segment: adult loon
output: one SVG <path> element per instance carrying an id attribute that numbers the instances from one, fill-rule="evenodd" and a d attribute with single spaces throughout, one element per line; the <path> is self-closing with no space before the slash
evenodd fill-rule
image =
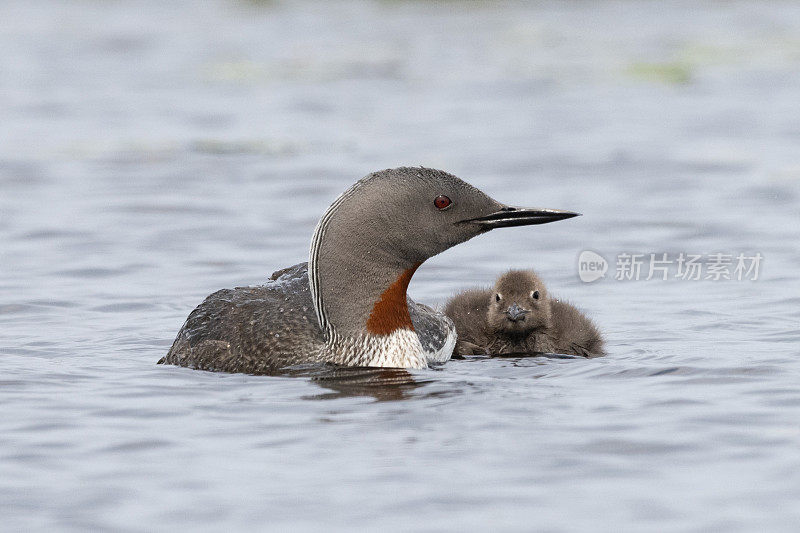
<path id="1" fill-rule="evenodd" d="M 403 167 L 375 172 L 361 179 L 334 201 L 317 224 L 311 243 L 308 264 L 300 264 L 274 273 L 266 285 L 220 290 L 210 295 L 189 315 L 167 355 L 158 362 L 204 370 L 266 374 L 291 366 L 315 363 L 330 363 L 349 366 L 424 368 L 433 362 L 444 362 L 450 358 L 456 341 L 455 328 L 446 316 L 407 298 L 406 290 L 415 271 L 425 260 L 453 246 L 495 228 L 540 224 L 575 217 L 578 213 L 557 210 L 517 208 L 501 204 L 473 186 L 442 170 Z"/>

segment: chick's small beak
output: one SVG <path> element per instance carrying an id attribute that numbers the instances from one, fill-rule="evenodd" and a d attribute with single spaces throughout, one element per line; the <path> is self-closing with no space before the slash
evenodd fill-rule
<path id="1" fill-rule="evenodd" d="M 509 318 L 511 320 L 515 322 L 517 321 L 524 320 L 525 316 L 529 311 L 529 310 L 522 308 L 518 304 L 513 304 L 507 309 L 506 314 Z"/>

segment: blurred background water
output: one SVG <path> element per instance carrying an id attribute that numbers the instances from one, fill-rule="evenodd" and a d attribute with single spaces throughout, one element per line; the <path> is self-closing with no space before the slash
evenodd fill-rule
<path id="1" fill-rule="evenodd" d="M 616 531 L 793 531 L 800 522 L 800 284 L 800 5 L 793 2 L 281 2 L 7 1 L 0 3 L 0 521 L 7 530 L 304 529 L 326 525 L 334 529 Z M 307 378 L 213 374 L 156 365 L 191 309 L 218 288 L 262 283 L 272 271 L 304 260 L 315 221 L 339 192 L 373 169 L 421 164 L 451 171 L 504 202 L 581 211 L 581 218 L 544 226 L 496 231 L 437 256 L 418 271 L 409 293 L 422 302 L 439 305 L 462 286 L 489 284 L 504 268 L 536 267 L 554 293 L 581 305 L 607 333 L 609 356 L 597 360 L 507 359 L 452 361 L 439 370 L 413 371 L 414 385 L 354 388 Z M 619 253 L 763 254 L 758 281 L 614 281 L 614 259 Z M 580 250 L 596 250 L 612 263 L 605 279 L 587 285 L 578 279 L 576 264 Z"/>

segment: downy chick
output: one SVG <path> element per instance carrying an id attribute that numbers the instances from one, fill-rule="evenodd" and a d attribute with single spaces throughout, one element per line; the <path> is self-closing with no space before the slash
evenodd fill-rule
<path id="1" fill-rule="evenodd" d="M 454 355 L 474 355 L 481 354 L 494 355 L 509 354 L 560 353 L 589 357 L 603 355 L 603 342 L 602 337 L 595 325 L 577 309 L 568 303 L 552 298 L 538 276 L 532 271 L 511 270 L 499 278 L 491 290 L 472 289 L 463 292 L 450 299 L 444 312 L 455 324 L 458 337 Z"/>

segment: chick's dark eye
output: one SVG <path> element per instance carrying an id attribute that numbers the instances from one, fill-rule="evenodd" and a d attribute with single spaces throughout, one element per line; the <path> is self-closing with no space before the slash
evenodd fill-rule
<path id="1" fill-rule="evenodd" d="M 444 195 L 440 195 L 434 199 L 434 203 L 435 207 L 441 210 L 446 208 L 450 206 L 452 202 L 450 198 Z"/>
<path id="2" fill-rule="evenodd" d="M 499 293 L 495 295 L 495 299 L 498 303 L 501 299 L 501 297 Z"/>
<path id="3" fill-rule="evenodd" d="M 540 296 L 539 291 L 533 291 L 531 295 L 533 299 L 537 299 L 538 300 Z"/>

